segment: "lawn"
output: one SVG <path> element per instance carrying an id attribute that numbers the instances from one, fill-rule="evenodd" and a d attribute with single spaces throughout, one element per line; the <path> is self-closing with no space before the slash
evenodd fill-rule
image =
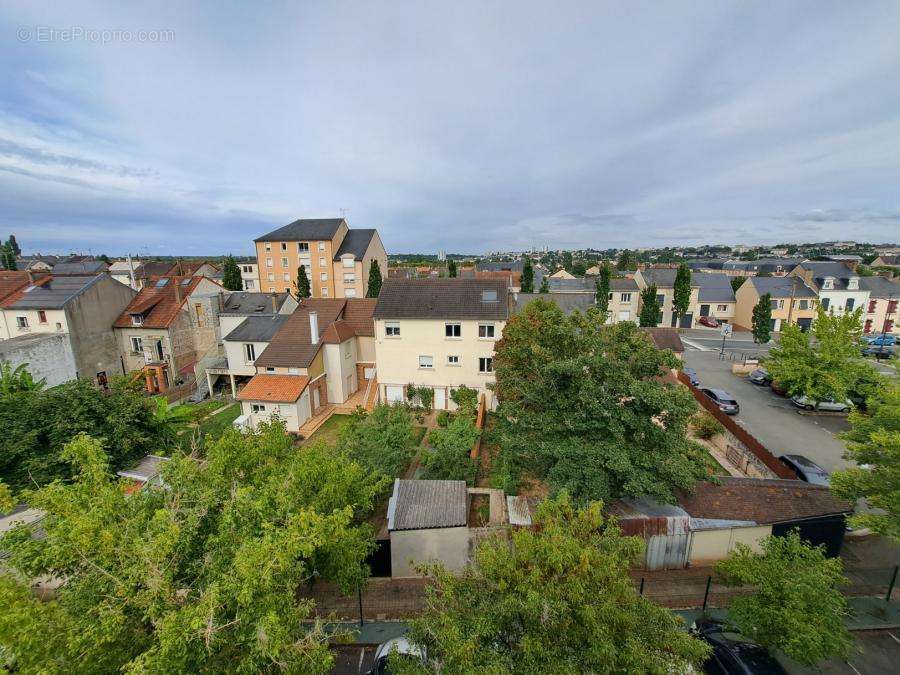
<path id="1" fill-rule="evenodd" d="M 198 422 L 206 416 L 224 405 L 223 401 L 215 399 L 211 399 L 200 403 L 191 403 L 175 405 L 172 409 L 172 413 L 178 413 L 184 411 L 189 412 L 192 422 Z"/>
<path id="2" fill-rule="evenodd" d="M 189 428 L 181 437 L 182 447 L 189 448 L 191 440 L 196 434 L 202 439 L 208 434 L 212 435 L 215 438 L 219 437 L 232 423 L 241 413 L 241 407 L 239 403 L 233 403 L 223 410 L 205 420 L 196 428 Z M 209 409 L 213 410 L 221 406 L 221 403 L 218 405 Z"/>
<path id="3" fill-rule="evenodd" d="M 335 444 L 341 432 L 349 423 L 352 415 L 334 414 L 324 423 L 305 441 L 310 442 L 323 440 L 330 445 Z"/>

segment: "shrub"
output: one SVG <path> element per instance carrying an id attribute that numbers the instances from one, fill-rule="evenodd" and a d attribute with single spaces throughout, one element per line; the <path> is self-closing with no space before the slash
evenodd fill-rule
<path id="1" fill-rule="evenodd" d="M 431 431 L 427 439 L 432 447 L 423 458 L 425 469 L 424 477 L 428 479 L 465 480 L 470 484 L 474 482 L 476 465 L 470 456 L 471 448 L 480 433 L 469 416 L 459 415 L 444 429 L 439 428 Z"/>
<path id="2" fill-rule="evenodd" d="M 447 427 L 451 420 L 451 416 L 449 412 L 445 410 L 441 410 L 437 416 L 436 421 L 439 427 Z"/>
<path id="3" fill-rule="evenodd" d="M 709 440 L 724 431 L 722 424 L 711 414 L 706 411 L 701 411 L 691 420 L 691 426 L 696 436 L 705 440 Z"/>
<path id="4" fill-rule="evenodd" d="M 361 411 L 354 413 L 351 420 L 340 433 L 338 446 L 349 454 L 351 458 L 371 471 L 394 477 L 406 466 L 414 454 L 416 445 L 416 436 L 413 428 L 411 414 L 407 407 L 382 404 L 375 407 L 371 413 L 367 414 Z"/>
<path id="5" fill-rule="evenodd" d="M 451 391 L 450 398 L 462 411 L 470 411 L 473 416 L 478 404 L 478 392 L 474 389 L 461 385 L 460 387 Z"/>

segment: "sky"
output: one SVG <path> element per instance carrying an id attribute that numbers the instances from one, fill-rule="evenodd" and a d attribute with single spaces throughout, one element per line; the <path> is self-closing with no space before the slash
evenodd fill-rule
<path id="1" fill-rule="evenodd" d="M 192 2 L 6 2 L 0 7 L 0 237 L 14 232 L 24 251 L 189 255 L 250 254 L 254 238 L 298 218 L 345 217 L 351 227 L 378 227 L 388 252 L 478 252 L 530 248 L 643 247 L 851 239 L 881 242 L 900 238 L 900 2 L 757 2 L 439 1 Z"/>

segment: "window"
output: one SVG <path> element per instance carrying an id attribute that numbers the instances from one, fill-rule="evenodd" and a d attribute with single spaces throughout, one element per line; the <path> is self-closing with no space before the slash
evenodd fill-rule
<path id="1" fill-rule="evenodd" d="M 131 314 L 132 325 L 137 326 L 142 325 L 143 321 L 143 314 Z"/>
<path id="2" fill-rule="evenodd" d="M 328 276 L 326 272 L 322 272 L 321 274 L 320 272 L 320 281 L 322 281 L 324 282 L 328 280 Z"/>
<path id="3" fill-rule="evenodd" d="M 356 261 L 352 258 L 343 258 L 342 261 L 342 266 L 345 268 L 354 268 L 355 262 Z"/>
<path id="4" fill-rule="evenodd" d="M 457 323 L 445 323 L 445 337 L 452 338 L 461 338 L 461 324 Z"/>
<path id="5" fill-rule="evenodd" d="M 864 329 L 864 333 L 868 333 L 871 332 L 873 321 L 872 319 L 867 319 L 865 322 Z"/>
<path id="6" fill-rule="evenodd" d="M 283 276 L 283 281 L 288 282 L 290 282 L 290 274 L 288 273 L 284 273 Z"/>
<path id="7" fill-rule="evenodd" d="M 243 345 L 244 353 L 244 357 L 245 363 L 249 364 L 255 362 L 255 345 L 251 343 L 246 343 Z"/>
<path id="8" fill-rule="evenodd" d="M 295 375 L 299 374 L 299 368 L 295 367 L 290 367 L 288 370 L 289 374 L 293 374 Z"/>
<path id="9" fill-rule="evenodd" d="M 325 242 L 319 242 L 318 245 L 318 250 L 321 251 L 325 251 Z"/>
<path id="10" fill-rule="evenodd" d="M 344 283 L 349 284 L 354 284 L 355 282 L 355 274 L 351 273 L 346 273 L 343 275 Z"/>
<path id="11" fill-rule="evenodd" d="M 58 331 L 62 330 L 62 326 L 61 322 L 56 322 L 55 325 L 56 330 Z"/>
<path id="12" fill-rule="evenodd" d="M 139 354 L 143 352 L 142 338 L 138 337 L 131 337 L 131 351 L 135 354 Z"/>
<path id="13" fill-rule="evenodd" d="M 608 295 L 608 300 L 611 301 L 613 300 L 613 294 L 611 291 Z"/>
<path id="14" fill-rule="evenodd" d="M 326 261 L 324 257 L 320 257 L 319 260 L 319 266 L 321 267 L 325 267 L 326 265 Z"/>
<path id="15" fill-rule="evenodd" d="M 349 288 L 345 289 L 345 297 L 349 298 L 353 298 L 356 297 L 357 293 L 355 288 Z"/>
<path id="16" fill-rule="evenodd" d="M 489 373 L 493 372 L 492 357 L 479 357 L 479 373 Z"/>
<path id="17" fill-rule="evenodd" d="M 282 268 L 286 268 L 289 266 L 287 257 L 282 257 L 281 260 L 281 264 Z"/>
<path id="18" fill-rule="evenodd" d="M 251 404 L 251 409 L 252 413 L 260 413 L 265 411 L 265 405 L 263 404 L 257 404 L 253 403 L 255 404 Z"/>
<path id="19" fill-rule="evenodd" d="M 482 290 L 482 303 L 493 303 L 498 301 L 497 291 L 493 290 Z"/>
<path id="20" fill-rule="evenodd" d="M 433 368 L 433 357 L 429 355 L 421 355 L 418 357 L 419 361 L 419 368 L 428 369 Z"/>
<path id="21" fill-rule="evenodd" d="M 830 298 L 822 298 L 821 301 L 822 306 L 823 310 L 828 311 L 830 303 Z"/>
<path id="22" fill-rule="evenodd" d="M 298 242 L 298 253 L 303 254 L 308 254 L 309 252 L 309 243 L 307 242 Z"/>
<path id="23" fill-rule="evenodd" d="M 273 267 L 273 263 L 272 258 L 266 258 L 266 267 L 271 268 Z"/>
<path id="24" fill-rule="evenodd" d="M 276 291 L 275 287 L 271 286 L 268 289 L 270 293 L 272 293 L 276 292 Z M 270 279 L 270 281 L 273 281 L 273 279 Z"/>
<path id="25" fill-rule="evenodd" d="M 665 295 L 659 294 L 656 297 L 656 301 L 660 308 L 662 308 L 664 304 L 665 299 Z"/>
<path id="26" fill-rule="evenodd" d="M 195 303 L 195 313 L 198 325 L 200 324 L 203 318 L 203 308 L 201 303 Z"/>
<path id="27" fill-rule="evenodd" d="M 265 251 L 269 252 L 272 250 L 271 247 L 271 243 L 267 242 L 266 244 L 265 242 Z"/>
<path id="28" fill-rule="evenodd" d="M 274 373 L 275 371 L 275 367 L 266 367 L 266 373 Z"/>
<path id="29" fill-rule="evenodd" d="M 243 266 L 243 272 L 246 273 L 252 273 L 252 267 L 248 265 L 244 265 L 246 266 Z"/>
<path id="30" fill-rule="evenodd" d="M 618 321 L 629 321 L 630 319 L 630 312 L 627 310 L 623 310 L 618 313 Z"/>
<path id="31" fill-rule="evenodd" d="M 274 273 L 268 273 L 268 281 L 270 282 L 274 282 L 275 278 L 275 277 Z"/>
<path id="32" fill-rule="evenodd" d="M 47 316 L 45 311 L 43 310 L 39 310 L 38 313 L 39 323 L 46 324 L 47 322 Z"/>
<path id="33" fill-rule="evenodd" d="M 719 304 L 718 306 L 717 304 L 717 312 L 723 312 L 727 311 L 727 305 L 723 304 Z"/>
<path id="34" fill-rule="evenodd" d="M 322 287 L 321 290 L 321 296 L 323 297 L 327 297 L 328 295 L 329 289 L 326 287 Z"/>
<path id="35" fill-rule="evenodd" d="M 400 337 L 400 326 L 399 322 L 385 322 L 385 333 L 386 337 Z"/>
<path id="36" fill-rule="evenodd" d="M 448 355 L 447 360 L 447 364 L 451 366 L 459 366 L 459 358 L 461 358 L 457 355 Z"/>
<path id="37" fill-rule="evenodd" d="M 282 251 L 286 251 L 287 249 L 287 243 L 285 242 L 281 242 L 280 246 Z"/>
<path id="38" fill-rule="evenodd" d="M 845 308 L 847 312 L 852 312 L 854 307 L 855 302 L 855 298 L 847 298 Z"/>
<path id="39" fill-rule="evenodd" d="M 630 303 L 631 301 L 631 294 L 630 292 L 628 293 L 621 293 L 620 297 L 620 301 L 623 303 Z"/>
<path id="40" fill-rule="evenodd" d="M 479 338 L 491 339 L 495 337 L 495 328 L 494 324 L 479 324 Z"/>
<path id="41" fill-rule="evenodd" d="M 801 310 L 805 310 L 808 309 L 809 305 L 809 301 L 804 299 L 799 301 L 799 306 L 797 307 Z"/>

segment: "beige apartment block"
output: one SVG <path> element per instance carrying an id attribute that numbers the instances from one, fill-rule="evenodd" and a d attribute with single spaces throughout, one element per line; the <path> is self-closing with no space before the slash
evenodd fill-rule
<path id="1" fill-rule="evenodd" d="M 771 296 L 772 314 L 771 330 L 778 332 L 786 325 L 795 324 L 805 331 L 809 330 L 817 313 L 818 300 L 815 291 L 804 283 L 802 278 L 790 276 L 784 277 L 750 277 L 737 289 L 734 323 L 742 328 L 751 329 L 753 310 L 758 303 L 761 296 L 767 294 Z"/>

